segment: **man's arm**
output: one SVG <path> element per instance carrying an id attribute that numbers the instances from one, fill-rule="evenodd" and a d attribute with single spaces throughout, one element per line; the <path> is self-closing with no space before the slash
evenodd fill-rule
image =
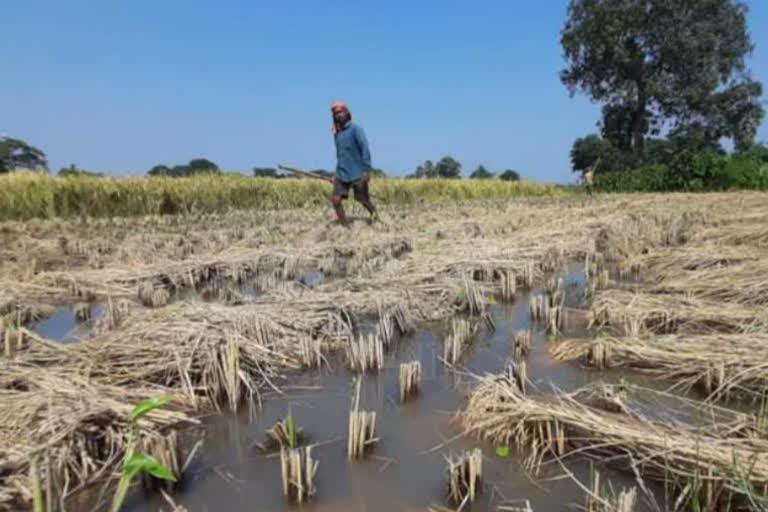
<path id="1" fill-rule="evenodd" d="M 371 166 L 371 158 L 369 146 L 364 130 L 360 126 L 356 126 L 355 135 L 356 140 L 359 148 L 361 152 L 362 159 L 364 164 L 364 172 L 370 172 L 372 167 Z"/>

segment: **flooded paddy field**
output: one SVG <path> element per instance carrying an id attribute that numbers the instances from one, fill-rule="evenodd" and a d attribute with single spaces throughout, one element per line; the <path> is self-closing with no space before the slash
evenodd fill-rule
<path id="1" fill-rule="evenodd" d="M 0 453 L 0 510 L 31 510 L 37 482 L 50 510 L 110 510 L 126 449 L 138 438 L 138 451 L 156 456 L 180 482 L 173 486 L 136 476 L 120 510 L 573 510 L 759 510 L 765 508 L 768 479 L 768 294 L 768 207 L 762 194 L 602 196 L 593 200 L 546 199 L 387 210 L 380 225 L 357 220 L 349 230 L 326 222 L 326 212 L 234 213 L 229 215 L 8 223 L 0 229 L 6 255 L 0 268 L 3 351 L 0 360 Z M 131 412 L 137 403 L 161 395 L 170 399 L 131 427 Z"/>

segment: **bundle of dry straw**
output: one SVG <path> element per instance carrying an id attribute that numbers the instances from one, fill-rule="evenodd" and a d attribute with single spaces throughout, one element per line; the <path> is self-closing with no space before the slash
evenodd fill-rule
<path id="1" fill-rule="evenodd" d="M 765 306 L 768 302 L 768 257 L 753 261 L 749 261 L 736 265 L 691 271 L 682 271 L 664 280 L 650 289 L 655 293 L 668 293 L 692 295 L 703 299 L 728 302 L 750 306 Z"/>
<path id="2" fill-rule="evenodd" d="M 0 364 L 0 414 L 4 419 L 0 424 L 0 495 L 6 497 L 0 504 L 30 502 L 32 494 L 27 476 L 30 462 L 33 458 L 42 459 L 44 472 L 54 480 L 51 484 L 58 496 L 63 498 L 89 483 L 110 476 L 111 469 L 122 457 L 127 445 L 130 417 L 134 404 L 161 393 L 157 388 L 140 387 L 124 388 L 96 383 L 69 369 L 42 371 L 33 366 L 8 362 Z M 174 400 L 164 408 L 153 411 L 140 421 L 140 444 L 151 447 L 154 454 L 169 461 L 178 460 L 177 446 L 170 428 L 183 424 L 191 425 L 198 422 L 178 411 L 191 406 L 184 396 L 169 394 Z M 154 449 L 163 445 L 172 450 L 164 455 Z"/>
<path id="3" fill-rule="evenodd" d="M 551 353 L 556 360 L 579 360 L 596 368 L 625 367 L 644 372 L 674 382 L 673 389 L 687 391 L 694 387 L 701 387 L 714 399 L 747 394 L 758 399 L 768 388 L 768 333 L 755 333 L 750 335 L 732 334 L 687 336 L 671 335 L 656 337 L 627 338 L 601 337 L 589 342 L 581 340 L 569 340 L 552 346 Z"/>
<path id="4" fill-rule="evenodd" d="M 500 445 L 512 443 L 530 451 L 527 468 L 537 471 L 545 457 L 564 457 L 571 453 L 592 457 L 637 470 L 644 476 L 664 480 L 677 480 L 681 487 L 698 482 L 714 496 L 729 494 L 743 496 L 751 492 L 768 494 L 768 440 L 743 433 L 750 431 L 747 426 L 737 431 L 734 427 L 715 424 L 692 426 L 684 423 L 656 422 L 623 404 L 621 412 L 610 412 L 586 403 L 596 393 L 588 387 L 571 394 L 557 393 L 553 396 L 525 396 L 510 379 L 489 377 L 484 379 L 473 393 L 461 418 L 468 431 Z"/>
<path id="5" fill-rule="evenodd" d="M 592 324 L 598 327 L 609 326 L 622 331 L 628 335 L 636 336 L 646 331 L 657 333 L 688 333 L 693 334 L 720 333 L 738 333 L 768 329 L 768 309 L 729 303 L 723 303 L 681 295 L 655 294 L 614 289 L 599 292 L 593 302 L 591 310 Z"/>

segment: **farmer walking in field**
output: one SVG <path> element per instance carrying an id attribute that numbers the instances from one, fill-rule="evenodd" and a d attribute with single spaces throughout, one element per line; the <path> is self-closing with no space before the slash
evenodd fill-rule
<path id="1" fill-rule="evenodd" d="M 371 174 L 371 157 L 368 142 L 363 129 L 357 124 L 352 122 L 351 114 L 346 104 L 341 101 L 337 101 L 332 104 L 331 109 L 333 120 L 332 130 L 336 149 L 337 159 L 336 175 L 334 180 L 333 197 L 332 201 L 340 224 L 347 225 L 347 221 L 342 201 L 348 198 L 350 188 L 354 189 L 354 198 L 370 213 L 372 221 L 377 220 L 378 216 L 369 194 L 369 185 Z"/>

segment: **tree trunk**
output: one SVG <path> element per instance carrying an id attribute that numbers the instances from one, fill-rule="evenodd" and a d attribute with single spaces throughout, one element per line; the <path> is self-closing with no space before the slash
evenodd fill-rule
<path id="1" fill-rule="evenodd" d="M 632 118 L 632 143 L 633 151 L 636 155 L 642 153 L 644 148 L 645 130 L 645 121 L 647 99 L 642 82 L 638 82 L 638 95 L 636 109 Z"/>

